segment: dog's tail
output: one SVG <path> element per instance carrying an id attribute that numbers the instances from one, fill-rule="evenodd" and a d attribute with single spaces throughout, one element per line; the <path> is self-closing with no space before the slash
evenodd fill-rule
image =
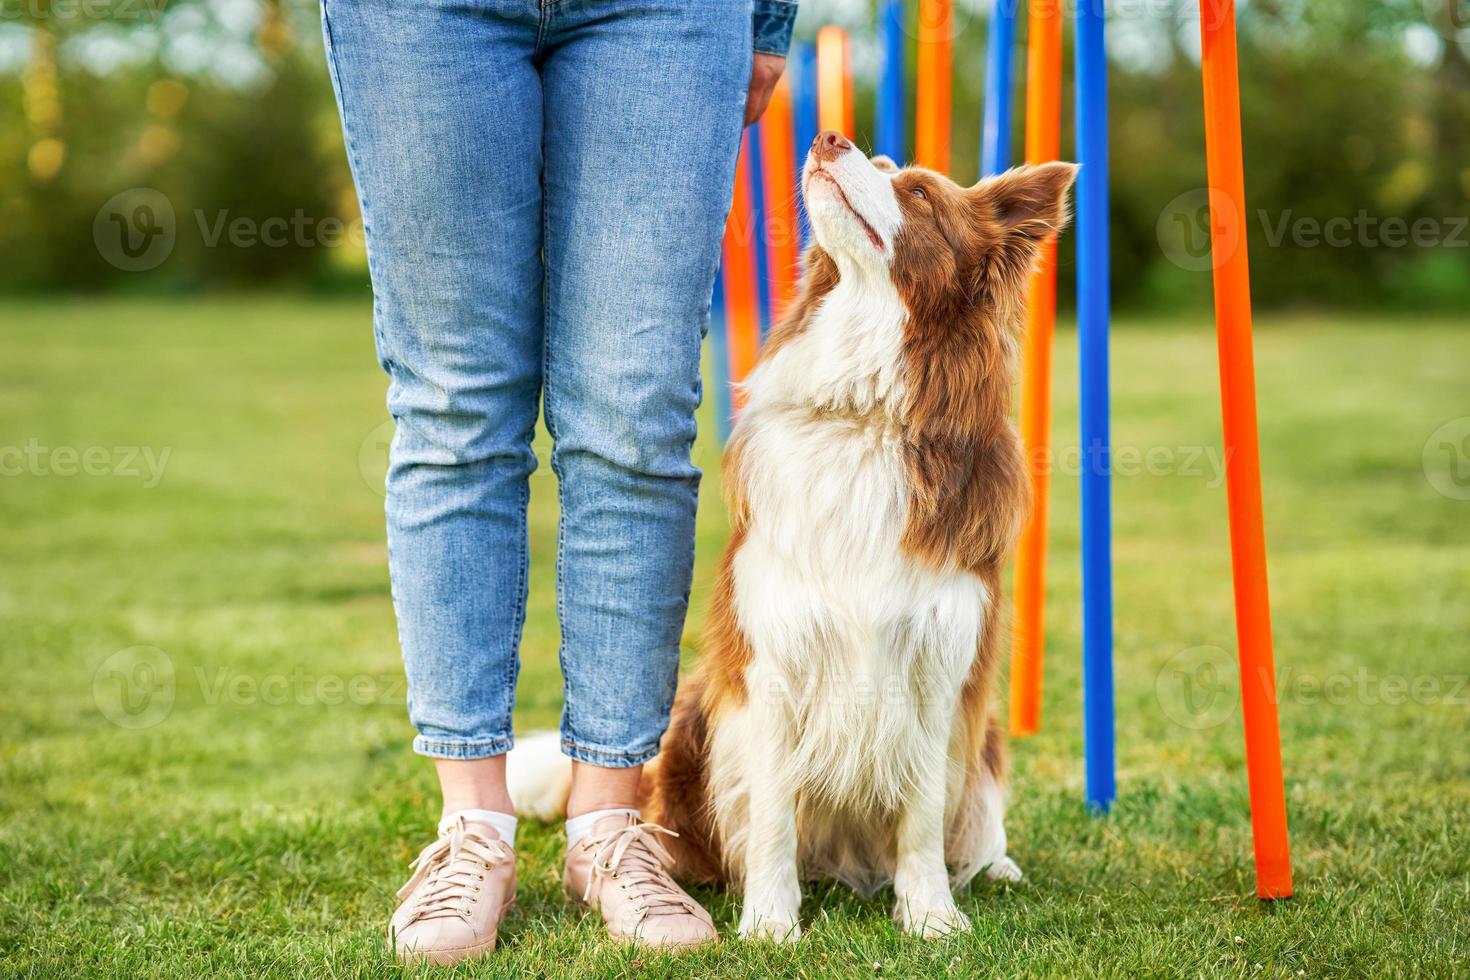
<path id="1" fill-rule="evenodd" d="M 507 779 L 509 791 L 518 816 L 547 821 L 559 820 L 565 816 L 572 775 L 572 761 L 561 753 L 559 733 L 549 731 L 531 734 L 519 740 L 507 757 Z"/>

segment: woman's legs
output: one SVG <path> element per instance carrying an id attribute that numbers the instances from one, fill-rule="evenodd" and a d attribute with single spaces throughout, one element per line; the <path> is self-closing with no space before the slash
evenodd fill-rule
<path id="1" fill-rule="evenodd" d="M 562 495 L 557 578 L 565 694 L 561 747 L 574 761 L 565 885 L 600 912 L 612 936 L 663 945 L 695 945 L 716 938 L 710 917 L 673 882 L 659 859 L 658 832 L 632 814 L 641 765 L 657 753 L 673 699 L 692 570 L 699 471 L 690 462 L 700 392 L 700 350 L 730 192 L 751 62 L 749 0 L 606 0 L 554 9 L 544 67 L 547 302 L 545 408 Z"/>
<path id="2" fill-rule="evenodd" d="M 511 717 L 526 596 L 528 479 L 536 464 L 531 445 L 540 394 L 543 341 L 541 83 L 533 58 L 541 20 L 536 5 L 519 0 L 416 0 L 323 0 L 323 21 L 332 76 L 363 214 L 375 297 L 375 333 L 380 361 L 390 377 L 388 407 L 396 422 L 387 485 L 389 563 L 418 751 L 436 759 L 446 811 L 439 838 L 422 852 L 391 921 L 395 947 L 405 958 L 451 963 L 493 950 L 501 917 L 515 894 L 514 824 L 505 787 L 504 756 L 512 742 Z"/>
<path id="3" fill-rule="evenodd" d="M 458 764 L 441 766 L 446 801 L 505 810 L 503 759 L 512 742 L 511 716 L 526 595 L 528 478 L 536 464 L 531 448 L 542 375 L 542 88 L 533 57 L 540 21 L 535 3 L 485 0 L 475 7 L 452 0 L 424 0 L 407 7 L 395 0 L 325 0 L 323 12 L 329 59 L 362 208 L 375 296 L 375 329 L 379 357 L 390 378 L 388 407 L 397 424 L 387 483 L 389 562 L 418 752 Z"/>
<path id="4" fill-rule="evenodd" d="M 543 68 L 547 292 L 545 406 L 561 493 L 558 587 L 565 697 L 561 746 L 574 760 L 565 884 L 600 912 L 612 936 L 661 945 L 690 945 L 712 941 L 716 933 L 708 915 L 669 878 L 658 857 L 657 832 L 620 808 L 633 808 L 642 764 L 657 753 L 673 699 L 693 562 L 698 473 L 690 459 L 700 394 L 700 350 L 730 191 L 750 68 L 749 0 L 610 0 L 555 9 Z"/>
<path id="5" fill-rule="evenodd" d="M 387 485 L 390 565 L 418 751 L 437 758 L 446 811 L 509 810 L 503 776 L 526 594 L 528 477 L 536 465 L 530 446 L 543 375 L 562 503 L 557 582 L 566 694 L 562 745 L 577 763 L 572 810 L 582 813 L 632 804 L 641 764 L 656 753 L 672 701 L 692 567 L 698 471 L 691 465 L 700 353 L 750 72 L 750 0 L 603 0 L 595 4 L 428 0 L 408 12 L 391 0 L 325 0 L 323 14 L 331 66 L 367 230 L 379 356 L 391 379 L 389 406 L 397 424 Z M 416 939 L 459 957 L 493 944 L 498 913 L 420 933 Z M 678 902 L 666 920 L 664 941 L 703 941 L 714 933 L 707 917 Z M 613 820 L 588 830 L 595 835 L 647 834 Z M 407 925 L 422 930 L 421 911 L 412 898 L 399 908 Z M 641 845 L 626 858 L 637 864 L 653 853 Z"/>
<path id="6" fill-rule="evenodd" d="M 656 754 L 672 703 L 692 570 L 698 471 L 690 461 L 700 389 L 700 351 L 733 175 L 751 61 L 749 0 L 608 0 L 553 8 L 542 78 L 545 101 L 546 413 L 562 495 L 557 578 L 565 694 L 562 747 L 578 764 L 577 806 L 631 804 L 630 781 L 593 770 L 635 768 Z M 616 789 L 618 802 L 591 798 Z"/>

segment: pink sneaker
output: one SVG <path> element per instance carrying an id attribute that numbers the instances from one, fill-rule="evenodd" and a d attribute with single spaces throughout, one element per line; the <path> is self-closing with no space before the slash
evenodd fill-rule
<path id="1" fill-rule="evenodd" d="M 572 898 L 600 912 L 612 938 L 654 946 L 689 947 L 717 941 L 717 932 L 708 913 L 671 879 L 666 869 L 673 860 L 656 835 L 678 836 L 665 828 L 638 820 L 630 814 L 615 814 L 599 819 L 587 837 L 568 850 L 563 884 Z"/>
<path id="2" fill-rule="evenodd" d="M 461 817 L 421 852 L 412 865 L 413 875 L 397 893 L 400 903 L 391 920 L 390 934 L 399 958 L 444 966 L 485 955 L 494 949 L 501 917 L 515 903 L 515 854 L 490 825 Z"/>

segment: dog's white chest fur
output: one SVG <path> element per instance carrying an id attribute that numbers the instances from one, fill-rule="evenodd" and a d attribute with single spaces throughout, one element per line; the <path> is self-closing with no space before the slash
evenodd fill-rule
<path id="1" fill-rule="evenodd" d="M 852 275 L 828 296 L 807 330 L 770 358 L 751 378 L 743 433 L 742 472 L 750 519 L 734 564 L 736 611 L 753 651 L 747 682 L 750 697 L 774 701 L 784 722 L 773 766 L 797 787 L 806 807 L 818 807 L 840 820 L 849 810 L 872 815 L 895 812 L 925 765 L 945 763 L 922 757 L 935 743 L 925 730 L 933 718 L 948 718 L 977 647 L 986 595 L 978 578 L 962 571 L 934 572 L 907 557 L 901 547 L 910 498 L 901 444 L 903 307 L 890 283 Z"/>

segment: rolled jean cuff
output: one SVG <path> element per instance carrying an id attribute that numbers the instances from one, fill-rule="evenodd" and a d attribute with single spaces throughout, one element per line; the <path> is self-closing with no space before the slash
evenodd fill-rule
<path id="1" fill-rule="evenodd" d="M 573 760 L 605 768 L 630 768 L 644 764 L 659 754 L 660 745 L 656 742 L 648 748 L 629 753 L 614 751 L 573 741 L 563 736 L 561 743 L 561 751 Z"/>
<path id="2" fill-rule="evenodd" d="M 431 738 L 420 734 L 413 740 L 413 750 L 420 755 L 435 758 L 458 760 L 475 760 L 488 758 L 508 753 L 514 745 L 514 737 L 510 735 L 497 736 L 489 739 L 455 739 Z"/>

